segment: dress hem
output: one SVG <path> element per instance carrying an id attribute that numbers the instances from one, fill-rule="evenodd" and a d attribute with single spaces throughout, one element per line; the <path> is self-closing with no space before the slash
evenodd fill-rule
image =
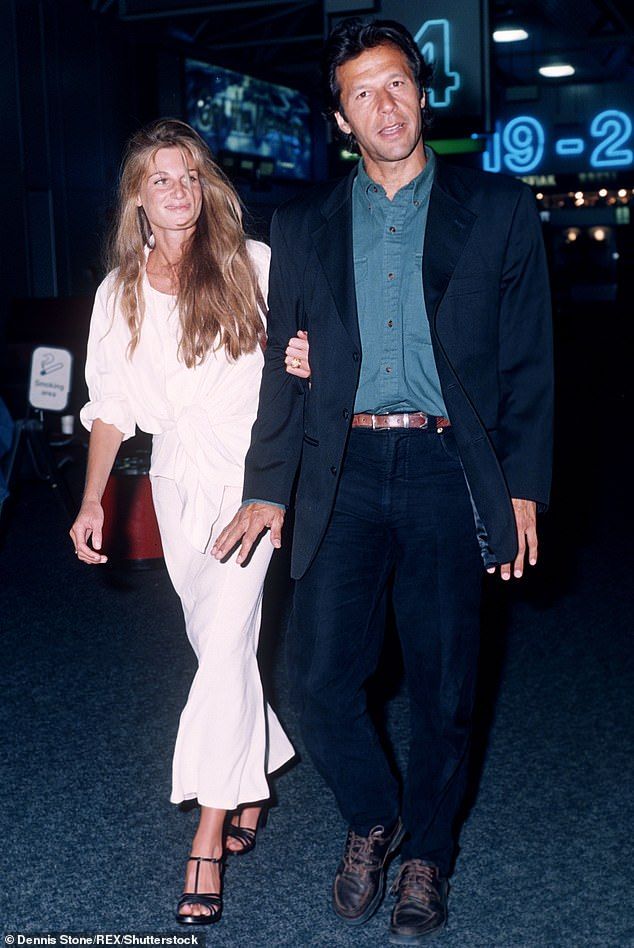
<path id="1" fill-rule="evenodd" d="M 227 810 L 233 810 L 242 805 L 250 803 L 269 800 L 271 796 L 270 791 L 264 796 L 251 795 L 245 798 L 233 800 L 229 803 L 216 801 L 210 802 L 201 799 L 198 793 L 192 792 L 181 794 L 176 797 L 173 793 L 170 797 L 170 802 L 176 805 L 193 800 L 198 800 L 199 805 L 212 808 Z M 267 771 L 267 777 L 275 773 L 288 764 L 297 757 L 296 751 L 292 754 L 274 768 Z"/>

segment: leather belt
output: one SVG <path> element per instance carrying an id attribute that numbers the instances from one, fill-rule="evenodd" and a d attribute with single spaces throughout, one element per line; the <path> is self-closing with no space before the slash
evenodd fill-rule
<path id="1" fill-rule="evenodd" d="M 443 429 L 450 427 L 451 423 L 448 418 L 428 415 L 423 412 L 413 412 L 411 413 L 381 414 L 359 413 L 353 415 L 352 422 L 352 427 L 360 427 L 376 429 L 430 429 L 434 428 L 439 435 Z"/>

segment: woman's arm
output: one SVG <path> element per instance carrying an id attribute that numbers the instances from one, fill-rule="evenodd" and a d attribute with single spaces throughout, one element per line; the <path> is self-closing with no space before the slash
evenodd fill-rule
<path id="1" fill-rule="evenodd" d="M 98 552 L 101 547 L 104 516 L 101 499 L 117 453 L 124 435 L 113 425 L 105 423 L 97 418 L 93 424 L 90 436 L 86 480 L 81 508 L 74 523 L 69 532 L 79 559 L 89 564 L 101 564 L 107 562 L 107 557 Z M 92 550 L 88 545 L 88 539 L 92 537 Z"/>

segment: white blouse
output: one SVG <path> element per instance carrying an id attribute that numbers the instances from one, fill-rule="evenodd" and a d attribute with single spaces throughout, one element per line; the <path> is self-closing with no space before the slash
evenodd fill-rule
<path id="1" fill-rule="evenodd" d="M 257 410 L 263 355 L 260 348 L 233 361 L 227 358 L 225 347 L 208 353 L 201 364 L 189 369 L 178 355 L 179 321 L 175 298 L 153 289 L 145 275 L 143 282 L 145 313 L 137 349 L 129 359 L 127 352 L 130 334 L 119 305 L 112 294 L 113 276 L 111 272 L 98 288 L 91 320 L 87 352 L 86 373 L 90 401 L 81 409 L 80 419 L 89 431 L 95 418 L 115 426 L 128 440 L 137 428 L 154 435 L 150 474 L 174 479 L 182 502 L 181 523 L 184 532 L 194 547 L 205 553 L 219 512 L 225 487 L 242 487 L 244 460 Z M 270 250 L 263 242 L 247 241 L 248 250 L 255 267 L 262 294 L 267 299 Z"/>

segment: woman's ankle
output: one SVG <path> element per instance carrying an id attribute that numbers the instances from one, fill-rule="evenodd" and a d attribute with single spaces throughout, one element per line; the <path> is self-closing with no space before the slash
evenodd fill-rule
<path id="1" fill-rule="evenodd" d="M 257 829 L 261 813 L 263 808 L 260 806 L 246 806 L 241 809 L 238 814 L 239 818 L 239 825 L 247 828 Z"/>

